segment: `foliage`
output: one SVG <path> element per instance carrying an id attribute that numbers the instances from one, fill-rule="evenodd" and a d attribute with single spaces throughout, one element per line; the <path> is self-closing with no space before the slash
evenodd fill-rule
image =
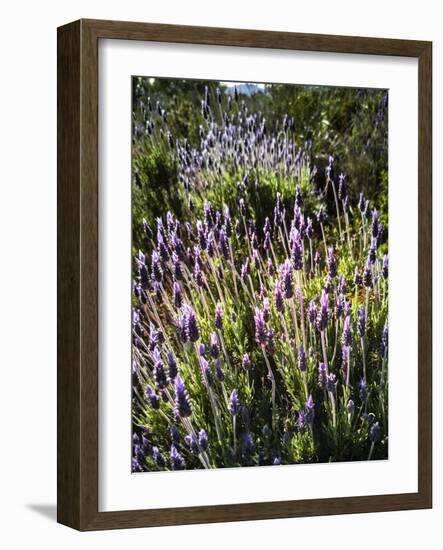
<path id="1" fill-rule="evenodd" d="M 323 181 L 316 176 L 314 137 L 326 149 L 330 139 L 336 149 L 348 143 L 340 158 L 362 154 L 358 142 L 367 129 L 361 117 L 354 120 L 347 139 L 313 125 L 309 109 L 320 101 L 320 108 L 346 121 L 352 112 L 380 101 L 381 94 L 346 91 L 342 114 L 338 108 L 343 93 L 315 89 L 274 86 L 252 96 L 240 95 L 237 90 L 205 83 L 137 79 L 134 87 L 133 200 L 134 261 L 133 304 L 133 471 L 286 464 L 387 458 L 388 448 L 388 336 L 387 327 L 388 283 L 386 143 L 381 136 L 377 146 L 365 152 L 377 166 L 378 189 L 369 188 L 369 195 L 359 194 L 357 181 L 339 173 L 337 159 L 328 155 Z M 308 105 L 300 109 L 294 98 Z M 299 123 L 292 116 L 297 111 Z"/>

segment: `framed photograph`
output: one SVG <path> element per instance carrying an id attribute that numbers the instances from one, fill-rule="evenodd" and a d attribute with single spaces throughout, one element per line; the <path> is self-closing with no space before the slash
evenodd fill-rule
<path id="1" fill-rule="evenodd" d="M 92 530 L 428 508 L 432 507 L 432 274 L 432 46 L 430 42 L 88 20 L 81 20 L 58 28 L 58 522 L 80 530 Z"/>

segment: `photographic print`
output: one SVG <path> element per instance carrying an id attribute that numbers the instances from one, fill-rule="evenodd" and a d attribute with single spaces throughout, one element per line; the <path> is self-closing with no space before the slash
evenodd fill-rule
<path id="1" fill-rule="evenodd" d="M 136 76 L 132 80 L 132 412 L 132 472 L 146 472 L 379 460 L 388 459 L 388 298 L 389 294 L 388 217 L 388 90 L 263 83 L 198 81 Z"/>

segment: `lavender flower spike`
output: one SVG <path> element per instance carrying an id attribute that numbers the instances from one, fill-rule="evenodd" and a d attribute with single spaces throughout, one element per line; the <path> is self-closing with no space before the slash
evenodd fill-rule
<path id="1" fill-rule="evenodd" d="M 315 404 L 311 394 L 308 398 L 308 399 L 305 404 L 305 417 L 308 424 L 312 424 L 314 420 L 314 414 Z"/>
<path id="2" fill-rule="evenodd" d="M 357 330 L 358 334 L 362 339 L 365 335 L 366 329 L 366 315 L 365 306 L 361 306 L 359 310 L 359 317 L 357 323 Z"/>
<path id="3" fill-rule="evenodd" d="M 210 353 L 213 358 L 216 359 L 219 357 L 220 352 L 217 335 L 214 331 L 211 335 Z"/>
<path id="4" fill-rule="evenodd" d="M 352 331 L 350 321 L 350 316 L 347 316 L 344 321 L 342 339 L 342 344 L 345 346 L 350 346 L 352 343 Z"/>
<path id="5" fill-rule="evenodd" d="M 217 303 L 215 315 L 215 325 L 218 330 L 222 330 L 223 326 L 223 322 L 224 316 L 222 307 L 220 303 Z"/>
<path id="6" fill-rule="evenodd" d="M 280 276 L 282 283 L 284 294 L 286 299 L 290 299 L 294 294 L 293 289 L 293 276 L 291 263 L 289 259 L 286 259 L 284 263 L 280 267 Z"/>
<path id="7" fill-rule="evenodd" d="M 335 277 L 337 273 L 337 263 L 336 263 L 334 247 L 330 246 L 328 250 L 328 267 L 331 278 Z"/>
<path id="8" fill-rule="evenodd" d="M 239 412 L 240 408 L 240 402 L 238 398 L 237 390 L 233 388 L 230 398 L 228 407 L 229 411 L 232 416 L 236 416 Z"/>
<path id="9" fill-rule="evenodd" d="M 298 366 L 301 372 L 306 372 L 307 368 L 307 364 L 306 355 L 303 345 L 304 344 L 301 344 L 299 349 L 298 358 Z"/>
<path id="10" fill-rule="evenodd" d="M 178 375 L 175 380 L 175 405 L 177 414 L 182 418 L 190 417 L 192 413 L 192 405 L 190 400 L 184 383 L 180 376 Z"/>
<path id="11" fill-rule="evenodd" d="M 320 308 L 318 312 L 317 319 L 317 327 L 320 332 L 324 331 L 326 329 L 328 321 L 328 315 L 329 297 L 327 293 L 323 289 L 320 304 Z"/>
<path id="12" fill-rule="evenodd" d="M 262 346 L 266 346 L 267 338 L 266 324 L 265 322 L 263 313 L 260 309 L 256 308 L 254 318 L 255 321 L 256 337 L 257 342 Z"/>
<path id="13" fill-rule="evenodd" d="M 195 342 L 199 339 L 200 333 L 199 327 L 196 315 L 191 305 L 184 305 L 182 308 L 182 313 L 184 324 L 184 326 L 187 338 L 190 342 Z"/>

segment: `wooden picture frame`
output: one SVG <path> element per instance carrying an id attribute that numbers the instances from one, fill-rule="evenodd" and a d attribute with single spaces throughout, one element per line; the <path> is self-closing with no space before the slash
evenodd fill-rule
<path id="1" fill-rule="evenodd" d="M 91 20 L 80 20 L 58 28 L 58 522 L 80 530 L 91 530 L 278 518 L 430 508 L 432 504 L 432 215 L 432 47 L 431 42 L 214 28 Z M 289 501 L 108 512 L 98 512 L 98 176 L 98 43 L 99 39 L 115 39 L 245 47 L 410 57 L 417 58 L 419 70 L 418 217 L 419 223 L 418 272 L 418 455 L 418 489 L 416 493 Z"/>

